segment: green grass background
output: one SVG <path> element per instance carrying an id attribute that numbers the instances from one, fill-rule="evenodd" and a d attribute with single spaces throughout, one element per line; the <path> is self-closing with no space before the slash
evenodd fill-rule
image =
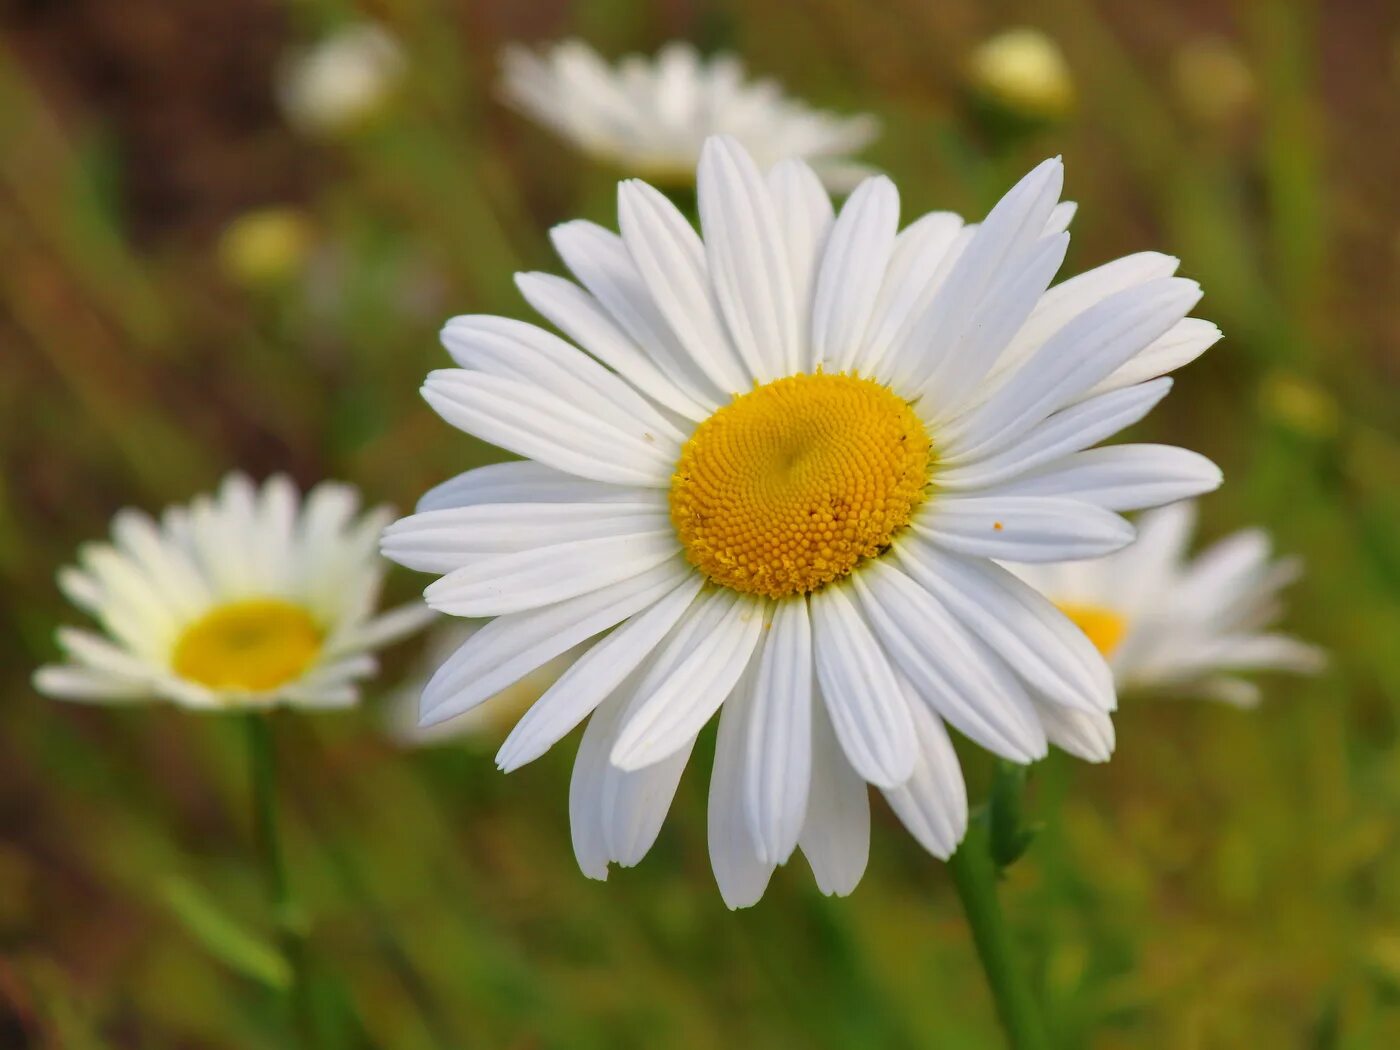
<path id="1" fill-rule="evenodd" d="M 1179 376 L 1174 393 L 1135 436 L 1192 446 L 1223 465 L 1228 483 L 1202 505 L 1207 536 L 1258 523 L 1309 567 L 1292 596 L 1288 627 L 1331 650 L 1333 666 L 1316 680 L 1269 679 L 1265 706 L 1251 713 L 1195 702 L 1124 703 L 1115 762 L 1094 768 L 1054 755 L 1033 771 L 1028 809 L 1044 830 L 1003 886 L 1006 906 L 1060 1047 L 1391 1047 L 1400 1045 L 1400 740 L 1400 442 L 1397 438 L 1400 14 L 1385 2 L 977 3 L 972 0 L 514 3 L 509 0 L 235 0 L 222 4 L 26 2 L 0 12 L 0 1047 L 293 1047 L 269 949 L 273 927 L 255 866 L 240 726 L 164 707 L 90 708 L 43 701 L 27 685 L 32 667 L 54 655 L 52 628 L 79 618 L 56 594 L 53 573 L 124 504 L 155 508 L 212 487 L 227 468 L 345 478 L 404 508 L 429 485 L 496 454 L 446 427 L 416 396 L 423 374 L 445 361 L 434 332 L 452 312 L 527 313 L 510 282 L 515 269 L 560 270 L 544 236 L 550 224 L 581 215 L 612 225 L 614 179 L 493 102 L 494 55 L 502 41 L 579 34 L 611 56 L 679 37 L 730 48 L 816 104 L 878 112 L 886 130 L 868 155 L 900 184 L 906 218 L 938 206 L 978 215 L 1035 160 L 1064 153 L 1068 197 L 1081 203 L 1066 273 L 1147 247 L 1178 253 L 1227 339 Z M 999 1034 L 948 876 L 879 808 L 868 875 L 850 899 L 822 899 L 799 856 L 752 911 L 726 912 L 712 883 L 704 844 L 707 761 L 693 761 L 658 844 L 640 868 L 590 883 L 575 869 L 565 806 L 572 740 L 510 778 L 493 770 L 494 738 L 407 753 L 382 734 L 384 693 L 411 666 L 416 645 L 402 646 L 357 712 L 277 718 L 291 874 L 312 952 L 313 998 L 327 1047 L 997 1047 Z M 270 88 L 277 55 L 357 12 L 388 24 L 409 50 L 409 75 L 385 120 L 342 142 L 311 143 L 280 122 Z M 989 127 L 962 89 L 967 51 L 992 31 L 1027 22 L 1051 33 L 1069 56 L 1079 102 L 1065 124 L 1010 138 Z M 239 287 L 217 265 L 218 235 L 242 211 L 274 202 L 305 209 L 317 243 L 302 273 L 260 288 Z M 1234 120 L 1204 123 L 1180 98 L 1179 50 L 1204 36 L 1228 40 L 1253 73 L 1255 96 Z M 986 783 L 986 756 L 967 753 L 974 791 Z M 390 590 L 407 597 L 426 581 L 398 571 Z"/>

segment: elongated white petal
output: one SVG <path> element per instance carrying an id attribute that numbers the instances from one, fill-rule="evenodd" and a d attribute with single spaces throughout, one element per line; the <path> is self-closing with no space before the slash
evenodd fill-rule
<path id="1" fill-rule="evenodd" d="M 811 337 L 812 292 L 834 216 L 831 201 L 813 170 L 801 160 L 791 159 L 779 162 L 768 173 L 767 182 L 782 240 L 787 248 L 797 320 L 797 337 L 784 362 L 785 373 L 810 371 L 816 366 L 810 352 Z"/>
<path id="2" fill-rule="evenodd" d="M 784 864 L 795 847 L 804 822 L 811 777 L 813 678 L 812 631 L 806 600 L 796 599 L 776 603 L 771 626 L 756 662 L 756 678 L 746 728 L 739 794 L 742 798 L 743 814 L 762 860 Z"/>
<path id="3" fill-rule="evenodd" d="M 1083 398 L 1086 392 L 1179 321 L 1201 297 L 1198 284 L 1178 278 L 1164 278 L 1117 293 L 1075 317 L 1041 347 L 978 408 L 943 429 L 942 436 L 950 458 L 989 453 L 1010 444 L 1056 410 Z"/>
<path id="4" fill-rule="evenodd" d="M 31 681 L 36 691 L 51 698 L 78 701 L 112 701 L 145 699 L 153 695 L 150 682 L 119 677 L 87 667 L 44 665 L 35 671 Z"/>
<path id="5" fill-rule="evenodd" d="M 571 774 L 569 801 L 570 826 L 575 855 L 581 871 L 590 878 L 606 880 L 611 857 L 604 827 L 603 787 L 610 767 L 607 757 L 618 722 L 626 706 L 627 694 L 621 691 L 604 699 L 592 713 L 580 743 Z"/>
<path id="6" fill-rule="evenodd" d="M 619 626 L 573 663 L 521 718 L 496 755 L 497 765 L 507 773 L 539 757 L 587 716 L 602 700 L 615 691 L 667 635 L 693 603 L 703 581 L 699 574 L 689 574 L 669 593 Z"/>
<path id="7" fill-rule="evenodd" d="M 110 642 L 107 638 L 92 631 L 68 627 L 60 627 L 56 633 L 56 640 L 68 657 L 86 669 L 108 675 L 114 678 L 129 679 L 138 684 L 147 681 L 151 676 L 150 666 L 127 650 Z"/>
<path id="8" fill-rule="evenodd" d="M 668 460 L 662 447 L 647 442 L 645 436 L 627 433 L 562 398 L 522 382 L 465 370 L 441 370 L 430 373 L 421 393 L 431 406 L 448 422 L 488 442 L 578 476 L 615 484 L 666 487 L 674 460 Z"/>
<path id="9" fill-rule="evenodd" d="M 611 368 L 643 393 L 665 407 L 690 420 L 699 421 L 708 415 L 713 406 L 687 393 L 649 356 L 642 350 L 593 296 L 567 279 L 544 273 L 516 274 L 516 283 L 528 304 L 599 361 Z"/>
<path id="10" fill-rule="evenodd" d="M 912 720 L 886 655 L 842 586 L 830 585 L 810 596 L 813 630 L 813 649 L 816 673 L 837 736 L 852 765 L 864 780 L 881 787 L 896 787 L 912 774 L 915 758 Z"/>
<path id="11" fill-rule="evenodd" d="M 732 339 L 755 380 L 764 382 L 782 375 L 797 352 L 797 310 L 788 255 L 780 239 L 777 215 L 763 179 L 748 153 L 732 138 L 716 135 L 705 142 L 697 174 L 698 200 L 711 278 Z"/>
<path id="12" fill-rule="evenodd" d="M 749 662 L 766 623 L 762 601 L 719 591 L 701 602 L 717 602 L 726 606 L 722 617 L 673 665 L 664 653 L 653 672 L 638 690 L 644 695 L 626 722 L 611 753 L 611 761 L 623 770 L 637 769 L 661 761 L 693 739 L 734 688 Z"/>
<path id="13" fill-rule="evenodd" d="M 442 343 L 460 367 L 533 385 L 595 415 L 618 429 L 659 448 L 665 455 L 677 454 L 685 436 L 633 387 L 564 341 L 534 325 L 484 314 L 451 318 L 441 332 Z"/>
<path id="14" fill-rule="evenodd" d="M 461 616 L 495 616 L 538 608 L 589 593 L 641 574 L 671 559 L 679 551 L 673 531 L 665 526 L 648 531 L 566 542 L 549 546 L 474 559 L 430 585 L 423 594 L 429 605 L 440 611 Z"/>
<path id="15" fill-rule="evenodd" d="M 1029 762 L 1044 755 L 1045 739 L 1026 692 L 1006 667 L 962 626 L 933 595 L 883 560 L 870 562 L 855 576 L 855 588 L 865 617 L 914 691 L 948 721 L 984 748 L 1014 761 Z"/>
<path id="16" fill-rule="evenodd" d="M 668 528 L 669 516 L 664 501 L 655 497 L 633 503 L 546 503 L 486 504 L 425 512 L 402 518 L 384 530 L 380 551 L 395 562 L 418 571 L 448 573 L 489 555 L 527 552 L 558 545 L 596 539 L 664 532 Z"/>
<path id="17" fill-rule="evenodd" d="M 1106 712 L 1088 712 L 1040 702 L 1037 707 L 1049 741 L 1069 754 L 1086 761 L 1097 763 L 1107 762 L 1113 754 L 1116 737 L 1111 717 Z"/>
<path id="18" fill-rule="evenodd" d="M 1221 471 L 1213 462 L 1194 452 L 1167 445 L 1115 445 L 1082 451 L 984 492 L 987 497 L 1008 496 L 1037 496 L 1060 497 L 1084 501 L 1114 512 L 1154 507 L 1213 491 L 1222 483 Z"/>
<path id="19" fill-rule="evenodd" d="M 596 503 L 613 502 L 630 503 L 659 498 L 659 489 L 607 484 L 579 477 L 533 461 L 516 461 L 486 465 L 466 471 L 428 490 L 419 500 L 415 510 L 419 513 L 487 504 L 566 503 Z"/>
<path id="20" fill-rule="evenodd" d="M 776 864 L 761 857 L 757 841 L 745 816 L 742 793 L 747 730 L 752 720 L 751 710 L 755 700 L 756 670 L 750 666 L 721 710 L 714 760 L 711 774 L 707 817 L 709 853 L 713 870 L 724 902 L 731 909 L 747 907 L 761 899 Z"/>
<path id="21" fill-rule="evenodd" d="M 893 183 L 882 175 L 864 181 L 846 201 L 828 237 L 817 279 L 812 307 L 811 339 L 814 365 L 833 371 L 848 371 L 863 360 L 867 330 L 894 246 L 899 220 L 899 194 Z"/>
<path id="22" fill-rule="evenodd" d="M 934 856 L 945 859 L 952 855 L 966 832 L 968 817 L 967 794 L 958 759 L 941 720 L 928 706 L 922 703 L 906 681 L 901 681 L 913 713 L 918 747 L 918 758 L 913 775 L 901 786 L 883 791 L 888 803 L 915 839 Z"/>
<path id="23" fill-rule="evenodd" d="M 812 725 L 813 735 L 812 780 L 806 819 L 798 843 L 811 868 L 819 889 L 823 894 L 843 896 L 853 891 L 863 875 L 868 859 L 870 832 L 869 796 L 866 784 L 849 763 L 833 729 L 825 702 L 813 703 Z"/>
<path id="24" fill-rule="evenodd" d="M 421 725 L 433 725 L 467 711 L 577 644 L 622 621 L 660 599 L 691 573 L 681 559 L 674 559 L 644 573 L 602 589 L 541 609 L 496 618 L 472 635 L 435 673 L 423 692 Z"/>
<path id="25" fill-rule="evenodd" d="M 883 367 L 887 356 L 907 323 L 931 302 L 951 267 L 952 248 L 963 228 L 962 218 L 953 212 L 932 212 L 920 217 L 897 235 L 874 312 L 867 347 L 860 364 L 863 374 L 886 376 Z"/>
<path id="26" fill-rule="evenodd" d="M 986 642 L 1022 679 L 1057 704 L 1089 710 L 1111 710 L 1116 704 L 1111 673 L 1101 656 L 1085 636 L 1049 600 L 1004 569 L 982 559 L 967 558 L 915 541 L 898 544 L 895 552 L 900 567 L 941 602 L 971 630 Z"/>
<path id="27" fill-rule="evenodd" d="M 1196 318 L 1186 317 L 1095 386 L 1090 394 L 1124 388 L 1171 372 L 1193 361 L 1221 338 L 1222 332 L 1214 323 Z"/>
<path id="28" fill-rule="evenodd" d="M 1020 495 L 1014 496 L 960 497 L 949 496 L 933 501 L 924 508 L 913 527 L 916 534 L 950 551 L 970 555 L 1024 562 L 1050 562 L 1095 557 L 1120 549 L 1134 539 L 1133 527 L 1118 515 L 1091 504 L 1072 499 Z"/>
<path id="29" fill-rule="evenodd" d="M 715 300 L 702 240 L 677 208 L 658 191 L 640 180 L 629 180 L 619 184 L 618 197 L 619 221 L 623 238 L 656 305 L 687 352 L 726 390 L 739 393 L 749 388 L 753 379 L 731 341 Z"/>
<path id="30" fill-rule="evenodd" d="M 1166 396 L 1172 385 L 1172 379 L 1164 378 L 1095 396 L 1057 412 L 1001 451 L 986 457 L 970 457 L 954 462 L 941 459 L 937 479 L 939 487 L 952 492 L 972 492 L 1000 484 L 1086 448 L 1139 421 Z"/>
<path id="31" fill-rule="evenodd" d="M 621 237 L 587 221 L 573 221 L 553 228 L 550 236 L 563 262 L 602 305 L 614 321 L 689 400 L 711 412 L 731 394 L 704 371 L 701 363 L 690 358 L 657 308 Z"/>

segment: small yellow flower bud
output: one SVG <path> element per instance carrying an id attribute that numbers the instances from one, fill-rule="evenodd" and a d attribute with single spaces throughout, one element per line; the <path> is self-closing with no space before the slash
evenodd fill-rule
<path id="1" fill-rule="evenodd" d="M 1049 36 L 1034 28 L 1017 28 L 1000 33 L 986 40 L 974 49 L 969 59 L 968 74 L 971 87 L 986 101 L 1021 119 L 1035 121 L 1057 120 L 1068 116 L 1074 105 L 1074 86 L 1068 65 L 1061 49 Z"/>
<path id="2" fill-rule="evenodd" d="M 225 228 L 218 242 L 217 257 L 222 270 L 228 278 L 242 285 L 261 286 L 285 282 L 300 272 L 305 264 L 314 242 L 314 232 L 309 218 L 298 209 L 282 206 L 270 206 L 250 211 L 238 217 Z"/>

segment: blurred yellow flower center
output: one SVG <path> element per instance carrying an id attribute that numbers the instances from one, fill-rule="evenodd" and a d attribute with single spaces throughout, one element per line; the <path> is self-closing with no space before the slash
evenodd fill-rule
<path id="1" fill-rule="evenodd" d="M 1122 616 L 1104 607 L 1069 603 L 1057 603 L 1058 607 L 1076 626 L 1080 628 L 1104 657 L 1109 657 L 1121 642 L 1128 626 Z"/>
<path id="2" fill-rule="evenodd" d="M 884 385 L 851 375 L 818 373 L 781 378 L 739 396 L 701 423 L 683 449 L 670 488 L 670 515 L 691 564 L 713 581 L 739 591 L 778 598 L 808 592 L 851 572 L 862 559 L 878 555 L 907 523 L 925 496 L 931 461 L 931 441 L 912 407 Z"/>
<path id="3" fill-rule="evenodd" d="M 271 689 L 299 677 L 318 656 L 323 639 L 321 630 L 305 608 L 279 599 L 250 599 L 217 606 L 186 628 L 176 643 L 172 660 L 173 671 L 181 677 L 217 689 L 260 691 Z"/>

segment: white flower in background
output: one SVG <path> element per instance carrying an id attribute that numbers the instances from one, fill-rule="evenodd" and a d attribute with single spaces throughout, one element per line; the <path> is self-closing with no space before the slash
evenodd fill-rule
<path id="1" fill-rule="evenodd" d="M 387 731 L 394 740 L 406 746 L 421 746 L 462 739 L 499 742 L 524 713 L 558 679 L 571 663 L 574 654 L 567 653 L 549 661 L 505 688 L 493 697 L 453 718 L 427 726 L 419 725 L 419 702 L 431 675 L 479 629 L 480 624 L 453 620 L 432 631 L 428 638 L 417 673 L 390 697 L 387 710 Z"/>
<path id="2" fill-rule="evenodd" d="M 884 176 L 861 183 L 838 214 L 807 164 L 786 160 L 764 175 L 738 142 L 722 136 L 706 143 L 697 178 L 703 239 L 662 194 L 639 180 L 619 186 L 620 236 L 583 220 L 556 227 L 554 244 L 582 286 L 544 273 L 518 277 L 525 299 L 584 350 L 528 323 L 484 315 L 452 319 L 442 336 L 458 367 L 431 373 L 423 394 L 446 421 L 528 459 L 471 470 L 427 493 L 414 514 L 386 530 L 384 553 L 411 568 L 445 575 L 425 591 L 430 605 L 455 616 L 494 617 L 435 674 L 422 697 L 426 723 L 457 716 L 570 647 L 597 639 L 518 724 L 497 757 L 507 771 L 534 759 L 588 716 L 570 791 L 575 851 L 585 873 L 603 879 L 610 861 L 634 865 L 653 843 L 700 729 L 722 709 L 710 800 L 711 857 L 725 901 L 737 907 L 759 898 L 774 867 L 801 846 L 824 892 L 849 893 L 864 872 L 870 831 L 866 783 L 879 787 L 919 842 L 941 857 L 954 850 L 967 824 L 965 789 L 944 722 L 995 754 L 1023 763 L 1091 735 L 1107 757 L 1115 694 L 1107 664 L 1070 620 L 992 559 L 1040 562 L 1099 556 L 1128 544 L 1134 529 L 1116 513 L 1203 493 L 1219 484 L 1219 470 L 1194 452 L 1147 444 L 1083 451 L 1145 415 L 1168 391 L 1170 372 L 1219 338 L 1214 324 L 1185 317 L 1201 296 L 1196 283 L 1173 277 L 1178 260 L 1152 252 L 1126 257 L 1048 289 L 1068 246 L 1060 160 L 1041 163 L 977 225 L 934 212 L 899 230 L 899 193 Z"/>
<path id="3" fill-rule="evenodd" d="M 1195 525 L 1195 505 L 1185 501 L 1140 516 L 1137 539 L 1131 546 L 1099 559 L 1051 565 L 1015 565 L 1010 568 L 1057 604 L 1084 632 L 1108 660 L 1119 690 L 1150 690 L 1177 695 L 1203 696 L 1243 706 L 1255 705 L 1261 696 L 1257 685 L 1238 676 L 1241 672 L 1270 670 L 1313 674 L 1325 662 L 1320 649 L 1269 629 L 1282 613 L 1280 591 L 1300 576 L 1301 564 L 1296 558 L 1272 559 L 1269 537 L 1257 528 L 1235 533 L 1188 561 L 1187 551 Z"/>
<path id="4" fill-rule="evenodd" d="M 668 44 L 653 58 L 630 54 L 612 67 L 582 41 L 564 41 L 538 52 L 516 45 L 503 50 L 501 92 L 505 101 L 591 155 L 623 171 L 664 184 L 692 185 L 703 142 L 714 133 L 732 135 L 765 167 L 790 156 L 807 160 L 829 188 L 844 191 L 871 170 L 847 159 L 877 137 L 878 123 L 869 115 L 842 117 L 819 111 L 785 95 L 779 85 L 770 79 L 748 80 L 741 61 L 728 53 L 706 58 L 685 42 Z"/>
<path id="5" fill-rule="evenodd" d="M 302 131 L 315 135 L 335 135 L 357 128 L 377 115 L 399 82 L 406 68 L 406 60 L 399 42 L 381 26 L 361 22 L 344 27 L 304 51 L 294 53 L 283 65 L 278 80 L 278 96 L 289 122 Z"/>
<path id="6" fill-rule="evenodd" d="M 158 698 L 205 710 L 247 709 L 284 703 L 312 707 L 342 707 L 357 701 L 356 681 L 377 670 L 370 652 L 426 624 L 432 613 L 418 601 L 377 617 L 375 612 L 384 566 L 375 551 L 379 531 L 393 515 L 387 507 L 358 516 L 358 494 L 352 486 L 327 482 L 314 487 L 304 501 L 287 477 L 272 477 L 258 489 L 241 473 L 227 476 L 218 493 L 167 510 L 158 522 L 139 510 L 123 510 L 114 518 L 111 542 L 85 545 L 77 564 L 58 575 L 63 593 L 100 623 L 102 632 L 64 627 L 56 635 L 69 663 L 39 668 L 33 682 L 41 693 L 68 700 L 131 701 Z"/>

